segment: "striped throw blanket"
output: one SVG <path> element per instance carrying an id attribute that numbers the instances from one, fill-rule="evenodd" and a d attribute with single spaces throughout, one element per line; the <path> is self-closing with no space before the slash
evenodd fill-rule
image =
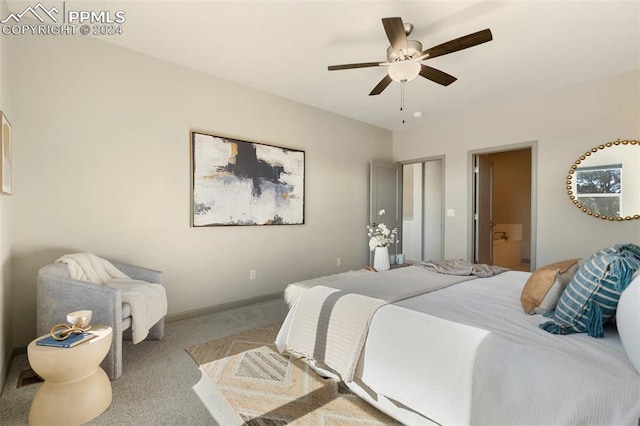
<path id="1" fill-rule="evenodd" d="M 603 325 L 615 315 L 619 298 L 622 292 L 630 283 L 633 273 L 640 268 L 640 245 L 630 244 L 618 244 L 600 251 L 595 254 L 582 265 L 562 294 L 555 310 L 544 315 L 552 319 L 539 326 L 550 333 L 561 335 L 586 332 L 593 337 L 604 337 Z"/>
<path id="2" fill-rule="evenodd" d="M 338 373 L 345 382 L 353 381 L 356 367 L 374 314 L 381 306 L 440 289 L 476 278 L 471 276 L 454 276 L 435 273 L 411 266 L 386 272 L 355 276 L 311 288 L 298 298 L 286 317 L 275 344 L 281 352 L 288 352 L 296 357 L 301 357 L 315 360 L 320 366 L 329 368 Z"/>

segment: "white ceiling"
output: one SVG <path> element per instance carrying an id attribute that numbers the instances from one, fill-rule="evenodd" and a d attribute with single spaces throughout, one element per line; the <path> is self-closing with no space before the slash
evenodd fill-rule
<path id="1" fill-rule="evenodd" d="M 425 123 L 460 111 L 510 99 L 531 97 L 539 93 L 640 68 L 640 1 L 356 1 L 165 1 L 140 0 L 134 1 L 95 1 L 84 4 L 95 10 L 125 10 L 124 35 L 101 38 L 115 44 L 325 110 L 391 130 Z M 398 16 L 415 27 L 409 38 L 421 41 L 426 49 L 458 37 L 487 28 L 493 32 L 493 41 L 425 62 L 459 79 L 447 88 L 420 77 L 406 84 L 405 113 L 400 112 L 400 84 L 394 82 L 379 97 L 367 95 L 386 74 L 386 66 L 328 72 L 327 65 L 385 60 L 388 44 L 380 18 Z M 414 111 L 421 111 L 424 117 L 419 120 L 412 117 Z M 65 7 L 70 8 L 77 2 L 70 0 Z"/>

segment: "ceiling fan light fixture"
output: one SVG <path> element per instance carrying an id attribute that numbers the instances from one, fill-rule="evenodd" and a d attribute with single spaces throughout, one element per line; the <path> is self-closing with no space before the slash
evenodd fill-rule
<path id="1" fill-rule="evenodd" d="M 389 66 L 388 73 L 389 77 L 393 80 L 399 82 L 406 82 L 410 81 L 414 79 L 418 76 L 421 69 L 421 65 L 417 62 L 409 60 L 405 60 L 403 61 L 398 61 Z"/>

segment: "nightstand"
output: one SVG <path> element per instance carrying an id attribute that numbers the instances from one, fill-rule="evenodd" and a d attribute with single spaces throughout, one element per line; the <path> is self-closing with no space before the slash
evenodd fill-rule
<path id="1" fill-rule="evenodd" d="M 48 335 L 42 336 L 32 341 L 27 348 L 29 362 L 33 370 L 45 380 L 37 391 L 30 408 L 28 421 L 29 425 L 49 425 L 53 423 L 61 423 L 69 425 L 78 425 L 83 424 L 97 417 L 108 408 L 112 400 L 111 384 L 104 370 L 99 366 L 109 350 L 112 342 L 112 327 L 96 325 L 90 330 L 97 336 L 72 348 L 63 348 L 37 345 L 36 341 Z"/>

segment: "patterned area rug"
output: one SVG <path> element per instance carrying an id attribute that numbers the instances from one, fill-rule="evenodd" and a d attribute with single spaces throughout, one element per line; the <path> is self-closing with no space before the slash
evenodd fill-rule
<path id="1" fill-rule="evenodd" d="M 229 404 L 247 425 L 385 425 L 398 423 L 357 397 L 340 381 L 333 379 L 325 379 L 316 374 L 308 365 L 300 360 L 279 353 L 273 343 L 281 324 L 274 324 L 187 348 L 187 352 L 195 359 L 201 369 L 217 386 Z"/>

